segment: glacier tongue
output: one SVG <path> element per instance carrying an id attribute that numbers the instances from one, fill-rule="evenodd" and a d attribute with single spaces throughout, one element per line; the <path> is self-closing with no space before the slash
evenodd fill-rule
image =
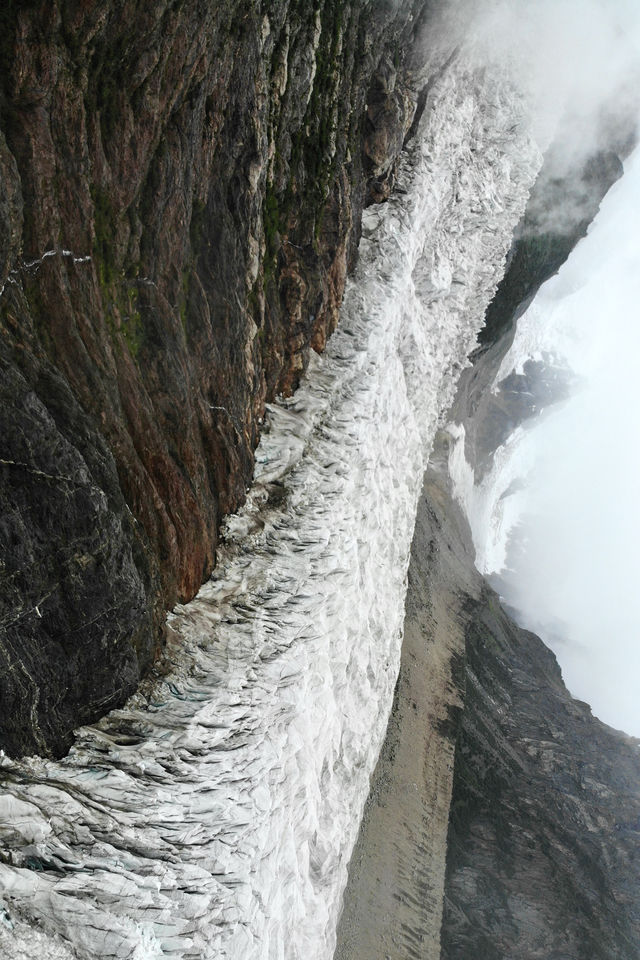
<path id="1" fill-rule="evenodd" d="M 177 957 L 281 960 L 306 957 L 331 958 L 348 861 L 390 709 L 398 669 L 409 551 L 422 476 L 439 418 L 451 401 L 457 376 L 473 344 L 540 159 L 529 137 L 522 104 L 509 84 L 488 70 L 464 70 L 457 61 L 433 87 L 418 137 L 407 152 L 393 199 L 365 213 L 359 265 L 347 287 L 340 326 L 322 359 L 315 359 L 294 398 L 273 404 L 257 454 L 256 478 L 245 509 L 226 523 L 226 540 L 215 575 L 193 602 L 174 611 L 169 622 L 176 639 L 169 649 L 170 670 L 145 691 L 93 727 L 82 728 L 71 754 L 60 762 L 2 759 L 4 782 L 0 833 L 6 854 L 0 868 L 0 889 L 10 914 L 37 921 L 53 936 L 64 936 L 80 957 L 156 958 Z M 1 935 L 16 958 L 24 947 L 20 924 Z"/>

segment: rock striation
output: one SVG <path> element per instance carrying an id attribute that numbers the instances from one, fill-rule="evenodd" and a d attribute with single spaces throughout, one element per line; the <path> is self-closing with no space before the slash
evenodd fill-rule
<path id="1" fill-rule="evenodd" d="M 410 561 L 401 662 L 386 738 L 379 757 L 349 869 L 349 878 L 338 928 L 335 960 L 383 960 L 397 958 L 439 959 L 449 815 L 458 719 L 463 706 L 466 606 L 467 596 L 479 597 L 469 537 L 451 531 L 467 527 L 458 505 L 443 494 L 437 474 L 428 470 L 420 500 Z"/>
<path id="2" fill-rule="evenodd" d="M 640 955 L 637 846 L 640 827 L 640 742 L 599 722 L 587 704 L 573 699 L 565 687 L 556 658 L 537 636 L 517 626 L 487 582 L 478 577 L 476 594 L 468 593 L 465 608 L 465 671 L 457 740 L 447 848 L 447 869 L 442 930 L 442 960 L 463 960 L 481 955 L 489 960 L 581 960 L 585 957 L 620 960 Z M 512 340 L 510 325 L 525 310 L 541 283 L 557 270 L 586 230 L 602 198 L 622 170 L 617 152 L 601 152 L 591 157 L 572 180 L 553 175 L 553 154 L 543 168 L 516 236 L 506 276 L 488 312 L 484 344 L 477 353 L 474 368 L 463 376 L 452 415 L 464 423 L 466 453 L 478 477 L 489 467 L 495 451 L 521 422 L 537 414 L 541 405 L 556 402 L 567 392 L 567 374 L 549 358 L 543 363 L 527 363 L 521 372 L 488 389 Z M 619 144 L 619 154 L 625 156 L 629 142 Z"/>
<path id="3" fill-rule="evenodd" d="M 172 613 L 169 623 L 176 642 L 166 651 L 169 670 L 99 722 L 82 727 L 70 752 L 62 760 L 1 758 L 3 782 L 0 881 L 10 917 L 27 918 L 71 942 L 82 957 L 127 957 L 145 953 L 200 960 L 331 958 L 347 865 L 390 712 L 398 670 L 409 551 L 426 460 L 442 414 L 453 399 L 459 369 L 466 362 L 540 159 L 522 118 L 522 100 L 502 72 L 478 68 L 462 55 L 452 59 L 429 93 L 419 133 L 401 161 L 397 188 L 385 206 L 372 206 L 364 213 L 361 258 L 346 288 L 340 326 L 293 396 L 268 406 L 268 425 L 257 449 L 254 481 L 245 506 L 228 520 L 215 574 L 193 601 Z M 22 950 L 22 929 L 13 938 Z"/>
<path id="4" fill-rule="evenodd" d="M 420 0 L 387 3 L 319 1 L 206 2 L 12 2 L 0 11 L 2 76 L 0 95 L 0 746 L 10 753 L 63 754 L 71 742 L 73 728 L 124 702 L 161 648 L 165 610 L 193 597 L 215 563 L 220 518 L 243 503 L 266 402 L 295 388 L 313 350 L 321 350 L 335 325 L 347 273 L 355 262 L 362 208 L 389 195 L 398 156 L 415 120 L 432 5 Z"/>

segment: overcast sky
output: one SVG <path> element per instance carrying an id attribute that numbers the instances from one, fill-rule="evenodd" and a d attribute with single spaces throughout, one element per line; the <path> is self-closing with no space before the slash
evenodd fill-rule
<path id="1" fill-rule="evenodd" d="M 536 341 L 544 348 L 560 349 L 585 382 L 570 400 L 530 430 L 522 448 L 523 462 L 533 453 L 535 465 L 525 492 L 518 494 L 524 518 L 525 551 L 519 555 L 515 569 L 516 601 L 527 624 L 544 636 L 559 656 L 566 683 L 574 695 L 589 702 L 600 719 L 640 737 L 640 153 L 638 149 L 627 163 L 623 179 L 610 191 L 592 228 L 558 276 L 545 284 L 523 324 L 521 337 L 530 346 Z"/>
<path id="2" fill-rule="evenodd" d="M 637 101 L 640 61 L 640 0 L 479 0 L 458 0 L 471 11 L 471 34 L 482 57 L 509 66 L 519 88 L 527 92 L 535 115 L 534 135 L 544 150 L 551 139 L 562 144 L 568 163 L 589 154 L 597 143 L 601 130 L 603 108 L 610 115 L 626 107 L 629 101 Z"/>

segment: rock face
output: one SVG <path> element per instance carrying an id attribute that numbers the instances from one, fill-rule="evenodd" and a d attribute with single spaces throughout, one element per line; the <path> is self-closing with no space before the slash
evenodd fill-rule
<path id="1" fill-rule="evenodd" d="M 537 637 L 519 628 L 501 608 L 496 594 L 485 584 L 478 599 L 469 596 L 467 607 L 465 704 L 457 744 L 448 845 L 446 893 L 442 934 L 442 960 L 464 960 L 480 955 L 488 960 L 580 960 L 588 956 L 604 960 L 625 960 L 640 955 L 640 863 L 636 854 L 640 837 L 640 742 L 609 728 L 593 717 L 588 705 L 572 699 L 564 686 L 555 657 Z"/>
<path id="2" fill-rule="evenodd" d="M 527 309 L 541 285 L 558 271 L 580 239 L 586 235 L 589 226 L 597 212 L 602 198 L 623 172 L 619 153 L 625 155 L 630 145 L 616 143 L 617 150 L 603 150 L 593 154 L 583 161 L 579 168 L 558 169 L 558 159 L 552 147 L 533 190 L 523 219 L 516 230 L 504 277 L 486 315 L 484 328 L 479 337 L 481 348 L 496 342 Z"/>
<path id="3" fill-rule="evenodd" d="M 447 851 L 447 869 L 442 929 L 442 959 L 531 960 L 620 960 L 640 955 L 639 863 L 636 855 L 640 829 L 640 742 L 610 728 L 594 718 L 588 705 L 570 698 L 554 655 L 536 636 L 520 628 L 500 605 L 499 597 L 478 574 L 475 592 L 468 592 L 465 604 L 465 636 L 464 707 L 459 716 Z M 465 425 L 467 457 L 480 477 L 498 447 L 519 423 L 536 414 L 541 405 L 559 400 L 568 389 L 567 372 L 548 364 L 527 363 L 522 374 L 508 376 L 496 392 L 487 389 L 512 341 L 511 326 L 528 305 L 541 283 L 556 271 L 585 232 L 605 193 L 621 173 L 621 163 L 614 153 L 595 154 L 573 181 L 553 176 L 553 162 L 547 162 L 530 198 L 528 209 L 516 235 L 507 272 L 487 315 L 487 325 L 474 368 L 463 376 L 453 413 Z"/>
<path id="4" fill-rule="evenodd" d="M 598 211 L 601 200 L 623 172 L 621 158 L 630 150 L 629 138 L 611 138 L 613 149 L 594 153 L 576 169 L 557 171 L 558 161 L 551 149 L 531 193 L 525 214 L 515 232 L 503 279 L 485 316 L 485 326 L 479 336 L 479 345 L 473 355 L 473 365 L 462 372 L 455 402 L 449 418 L 464 425 L 466 459 L 473 465 L 477 483 L 490 466 L 495 451 L 521 422 L 538 414 L 541 408 L 566 397 L 573 375 L 564 368 L 556 366 L 552 358 L 536 363 L 529 361 L 523 375 L 512 375 L 495 389 L 490 388 L 512 343 L 517 320 L 528 308 L 542 284 L 558 271 L 587 230 Z"/>
<path id="5" fill-rule="evenodd" d="M 0 97 L 0 514 L 0 745 L 10 753 L 61 754 L 69 747 L 72 728 L 123 702 L 159 649 L 165 610 L 193 596 L 214 565 L 220 518 L 243 502 L 266 402 L 295 388 L 313 347 L 319 351 L 334 328 L 347 272 L 354 261 L 363 204 L 385 198 L 393 181 L 394 165 L 417 110 L 420 60 L 431 5 L 422 0 L 370 4 L 368 0 L 187 3 L 158 0 L 150 2 L 6 2 L 0 14 L 2 70 Z"/>
<path id="6" fill-rule="evenodd" d="M 640 956 L 637 846 L 640 832 L 640 742 L 599 723 L 586 704 L 573 700 L 564 685 L 556 659 L 539 638 L 519 627 L 501 606 L 499 598 L 475 568 L 471 534 L 448 490 L 446 436 L 441 437 L 427 474 L 412 549 L 401 667 L 393 710 L 349 870 L 335 960 L 384 960 L 405 956 L 421 960 L 615 960 Z M 490 463 L 494 452 L 517 425 L 567 394 L 568 372 L 549 365 L 528 363 L 522 373 L 507 378 L 496 393 L 488 390 L 512 341 L 511 324 L 583 236 L 603 197 L 622 170 L 616 155 L 593 157 L 573 183 L 572 202 L 559 212 L 557 202 L 570 181 L 551 177 L 549 161 L 541 173 L 514 241 L 505 277 L 488 312 L 488 324 L 473 367 L 462 374 L 452 416 L 466 425 L 468 458 L 479 476 Z M 442 812 L 450 802 L 448 832 Z"/>

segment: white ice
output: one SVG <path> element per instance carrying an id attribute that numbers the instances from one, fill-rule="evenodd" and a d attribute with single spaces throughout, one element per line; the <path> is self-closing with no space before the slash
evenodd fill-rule
<path id="1" fill-rule="evenodd" d="M 273 404 L 258 452 L 255 480 L 246 508 L 226 522 L 226 542 L 214 577 L 193 602 L 173 612 L 172 670 L 146 700 L 141 694 L 97 725 L 82 729 L 69 756 L 60 762 L 4 760 L 4 808 L 0 836 L 8 856 L 0 865 L 0 891 L 10 912 L 18 905 L 86 958 L 191 957 L 236 960 L 328 960 L 333 954 L 336 922 L 349 858 L 388 717 L 398 670 L 409 551 L 423 472 L 441 411 L 446 409 L 501 272 L 510 238 L 539 163 L 517 95 L 491 70 L 464 70 L 457 60 L 434 86 L 419 136 L 404 158 L 397 193 L 387 204 L 366 211 L 358 268 L 347 286 L 340 325 L 321 360 L 316 358 L 294 399 Z"/>

